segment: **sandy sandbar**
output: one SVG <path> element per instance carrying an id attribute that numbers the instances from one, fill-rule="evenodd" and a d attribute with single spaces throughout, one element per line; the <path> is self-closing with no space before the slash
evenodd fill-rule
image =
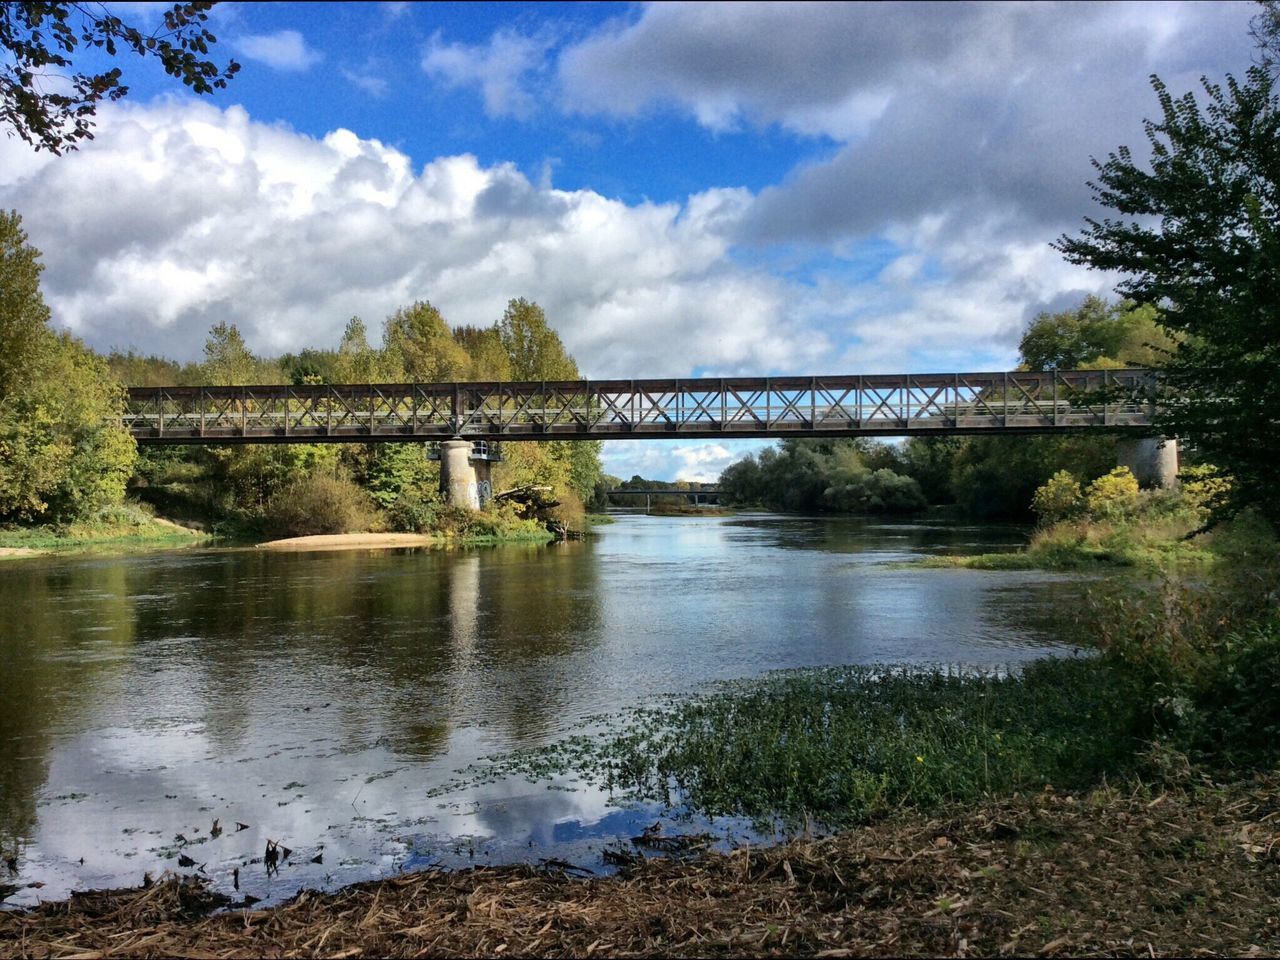
<path id="1" fill-rule="evenodd" d="M 27 557 L 40 555 L 49 551 L 34 548 L 16 547 L 0 547 L 0 558 L 9 557 Z"/>
<path id="2" fill-rule="evenodd" d="M 260 548 L 276 550 L 320 550 L 396 548 L 426 546 L 439 543 L 439 538 L 429 534 L 393 533 L 359 533 L 338 535 L 315 535 L 275 540 L 258 544 Z"/>

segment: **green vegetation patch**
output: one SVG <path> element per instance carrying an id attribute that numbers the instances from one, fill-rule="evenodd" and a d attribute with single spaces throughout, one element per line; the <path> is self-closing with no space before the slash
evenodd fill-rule
<path id="1" fill-rule="evenodd" d="M 132 504 L 123 504 L 101 510 L 91 519 L 62 526 L 19 527 L 15 526 L 0 528 L 0 549 L 16 549 L 46 552 L 65 552 L 103 549 L 112 550 L 189 545 L 208 539 L 204 534 L 156 520 L 145 507 Z"/>
<path id="2" fill-rule="evenodd" d="M 1140 742 L 1141 710 L 1120 676 L 1095 657 L 1038 661 L 1017 674 L 983 675 L 852 666 L 776 673 L 761 679 L 721 685 L 708 694 L 627 713 L 602 733 L 572 737 L 547 747 L 495 757 L 433 792 L 438 796 L 467 785 L 522 774 L 532 781 L 574 775 L 618 792 L 620 800 L 682 804 L 699 813 L 801 821 L 810 816 L 834 826 L 864 821 L 901 806 L 929 806 L 1025 789 L 1081 787 L 1130 767 Z"/>

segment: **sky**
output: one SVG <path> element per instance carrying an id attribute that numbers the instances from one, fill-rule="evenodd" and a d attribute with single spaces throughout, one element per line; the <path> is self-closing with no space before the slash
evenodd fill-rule
<path id="1" fill-rule="evenodd" d="M 1247 25 L 1257 6 L 1245 3 L 688 3 L 672 4 L 235 3 L 214 8 L 212 59 L 243 64 L 225 91 L 199 98 L 132 53 L 118 58 L 130 96 L 99 111 L 95 139 L 62 158 L 34 152 L 17 137 L 0 138 L 0 209 L 17 209 L 46 266 L 42 287 L 57 323 L 94 345 L 198 360 L 210 325 L 234 321 L 253 350 L 266 354 L 336 345 L 347 319 L 358 314 L 374 331 L 396 307 L 428 299 L 454 324 L 492 325 L 512 297 L 537 300 L 588 378 L 978 371 L 1011 368 L 1025 324 L 1041 311 L 1070 308 L 1089 294 L 1109 295 L 1117 278 L 1067 265 L 1049 244 L 1104 212 L 1090 196 L 1091 162 L 1127 145 L 1147 157 L 1143 120 L 1157 113 L 1152 73 L 1177 95 L 1246 70 L 1254 56 Z M 620 477 L 709 480 L 760 441 L 618 441 L 605 444 L 605 470 Z M 151 30 L 165 4 L 116 5 L 120 16 Z"/>

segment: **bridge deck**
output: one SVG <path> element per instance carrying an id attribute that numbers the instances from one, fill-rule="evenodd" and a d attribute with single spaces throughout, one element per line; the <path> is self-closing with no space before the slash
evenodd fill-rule
<path id="1" fill-rule="evenodd" d="M 1007 432 L 1042 433 L 1087 429 L 1149 431 L 1160 393 L 1159 371 L 1131 370 L 801 377 L 670 379 L 542 382 L 130 388 L 124 424 L 142 444 L 407 441 L 461 437 L 485 439 L 749 438 L 799 436 L 892 436 Z"/>

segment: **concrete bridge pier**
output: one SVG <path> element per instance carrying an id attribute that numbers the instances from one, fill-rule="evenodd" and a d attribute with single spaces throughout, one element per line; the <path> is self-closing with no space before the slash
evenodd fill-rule
<path id="1" fill-rule="evenodd" d="M 471 461 L 472 441 L 454 438 L 440 443 L 440 488 L 450 506 L 462 506 L 475 510 L 480 509 L 480 489 L 476 470 Z M 488 463 L 484 463 L 485 471 L 488 475 Z"/>
<path id="2" fill-rule="evenodd" d="M 1143 487 L 1169 488 L 1175 484 L 1179 465 L 1177 439 L 1159 437 L 1117 440 L 1116 451 L 1117 466 L 1128 467 Z"/>

